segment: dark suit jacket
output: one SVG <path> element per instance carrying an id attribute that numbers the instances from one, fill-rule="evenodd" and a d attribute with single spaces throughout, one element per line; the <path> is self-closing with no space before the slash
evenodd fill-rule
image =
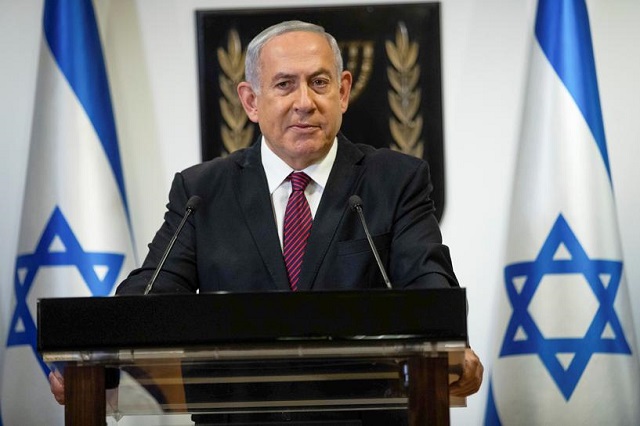
<path id="1" fill-rule="evenodd" d="M 432 189 L 427 162 L 386 149 L 376 149 L 367 145 L 355 145 L 339 134 L 337 155 L 315 217 L 304 258 L 298 290 L 313 290 L 384 288 L 384 283 L 356 213 L 349 208 L 348 198 L 355 193 L 363 200 L 364 216 L 394 288 L 457 286 L 448 249 L 442 242 L 430 194 Z M 186 201 L 195 194 L 202 198 L 202 203 L 184 227 L 154 286 L 153 292 L 271 291 L 288 290 L 289 286 L 266 179 L 261 160 L 259 141 L 251 147 L 192 167 L 176 175 L 172 185 L 164 223 L 149 246 L 149 253 L 141 268 L 134 270 L 118 289 L 118 294 L 141 294 L 184 214 Z"/>
<path id="2" fill-rule="evenodd" d="M 448 250 L 442 243 L 430 196 L 431 186 L 428 166 L 424 161 L 385 149 L 377 150 L 367 145 L 355 145 L 339 135 L 337 156 L 315 216 L 298 286 L 299 291 L 318 290 L 385 288 L 384 283 L 356 213 L 350 210 L 348 198 L 355 193 L 361 197 L 368 225 L 394 288 L 457 286 Z M 288 291 L 289 286 L 258 142 L 249 148 L 190 168 L 176 175 L 170 193 L 164 222 L 149 247 L 149 253 L 141 268 L 133 271 L 117 290 L 117 294 L 139 294 L 143 292 L 174 232 L 183 217 L 187 200 L 194 195 L 202 197 L 202 203 L 184 227 L 153 288 L 154 293 L 233 291 Z M 407 424 L 406 412 L 366 411 L 339 413 L 195 415 L 196 424 L 239 423 L 243 424 L 304 425 L 311 424 L 385 426 Z M 195 392 L 186 387 L 187 394 Z"/>

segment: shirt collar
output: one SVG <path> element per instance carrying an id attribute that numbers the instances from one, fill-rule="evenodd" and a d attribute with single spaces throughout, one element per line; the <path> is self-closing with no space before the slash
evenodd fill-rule
<path id="1" fill-rule="evenodd" d="M 262 135 L 261 144 L 261 157 L 267 180 L 270 194 L 272 194 L 294 170 L 275 154 L 270 148 Z M 313 181 L 323 189 L 325 188 L 330 173 L 337 154 L 337 137 L 326 156 L 320 161 L 309 166 L 303 170 Z"/>

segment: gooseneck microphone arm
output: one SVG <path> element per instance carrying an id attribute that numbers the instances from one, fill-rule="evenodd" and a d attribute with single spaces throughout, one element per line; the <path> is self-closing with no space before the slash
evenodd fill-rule
<path id="1" fill-rule="evenodd" d="M 186 211 L 179 225 L 173 235 L 162 257 L 144 291 L 144 295 L 147 295 L 151 290 L 172 248 L 187 220 L 190 215 L 198 209 L 202 200 L 199 196 L 193 195 L 186 204 Z"/>
<path id="2" fill-rule="evenodd" d="M 363 214 L 362 199 L 357 195 L 352 195 L 349 199 L 349 203 L 350 207 L 353 211 L 357 212 L 362 225 L 366 236 L 372 251 L 387 288 L 392 289 L 392 286 L 385 269 L 377 249 L 372 239 L 371 235 L 369 231 Z"/>

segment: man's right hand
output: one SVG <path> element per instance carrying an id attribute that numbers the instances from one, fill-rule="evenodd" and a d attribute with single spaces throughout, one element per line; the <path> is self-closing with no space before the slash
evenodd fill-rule
<path id="1" fill-rule="evenodd" d="M 52 371 L 49 375 L 50 388 L 53 395 L 55 399 L 60 405 L 64 405 L 65 401 L 64 379 L 61 374 L 57 371 Z"/>

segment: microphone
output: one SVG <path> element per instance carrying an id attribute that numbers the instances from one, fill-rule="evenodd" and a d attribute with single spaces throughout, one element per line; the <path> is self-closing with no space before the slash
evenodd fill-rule
<path id="1" fill-rule="evenodd" d="M 352 195 L 349 199 L 349 203 L 351 210 L 357 212 L 361 222 L 366 235 L 368 241 L 373 253 L 379 269 L 381 273 L 387 288 L 392 289 L 392 287 L 389 279 L 376 247 L 373 241 L 370 233 L 367 226 L 363 213 L 362 199 L 357 195 Z"/>
<path id="2" fill-rule="evenodd" d="M 190 197 L 186 204 L 186 211 L 178 227 L 172 237 L 160 261 L 146 287 L 144 293 L 145 296 L 150 292 L 172 248 L 188 218 L 188 217 L 198 209 L 202 201 L 201 197 L 195 195 Z"/>

